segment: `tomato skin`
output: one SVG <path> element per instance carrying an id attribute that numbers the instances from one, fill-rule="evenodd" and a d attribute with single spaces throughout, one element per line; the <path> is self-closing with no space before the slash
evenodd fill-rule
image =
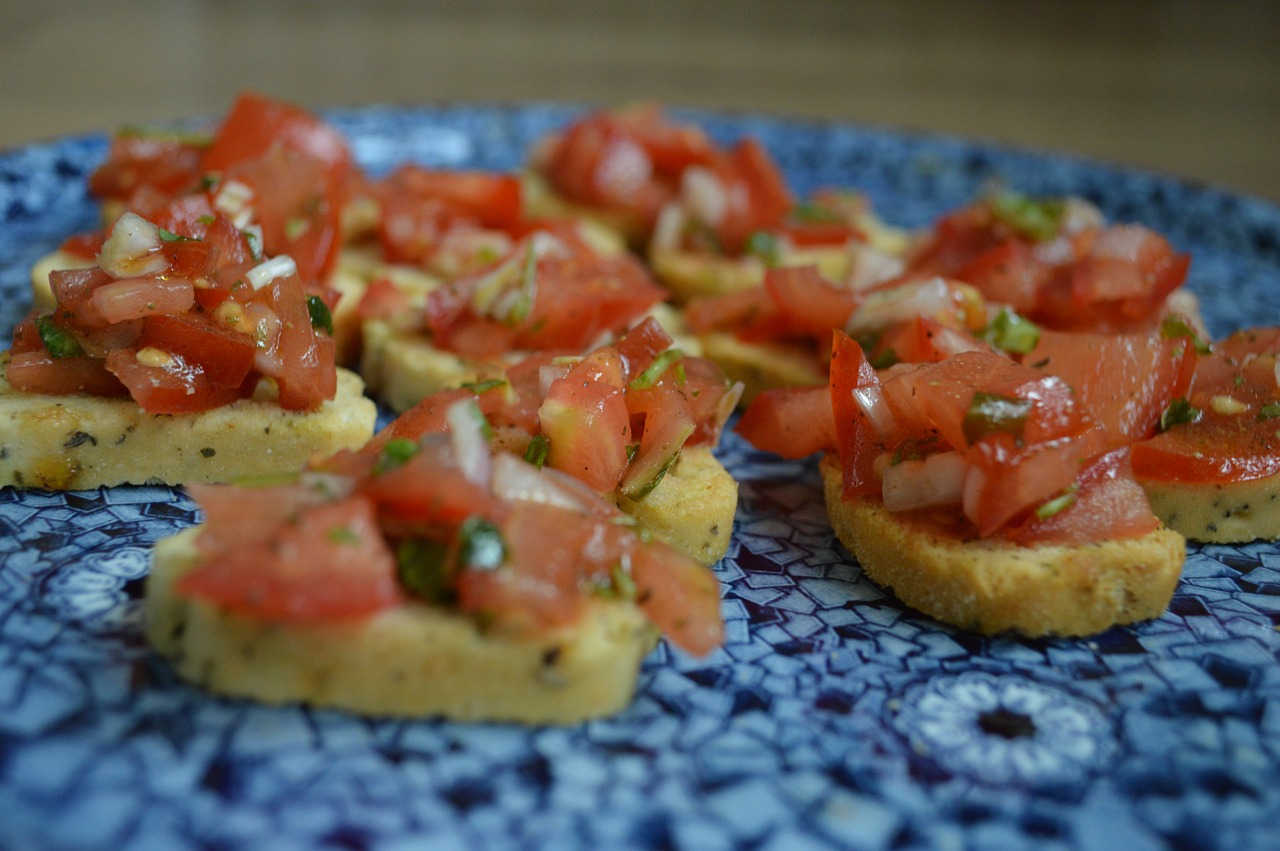
<path id="1" fill-rule="evenodd" d="M 212 383 L 222 387 L 240 389 L 254 365 L 255 349 L 253 339 L 247 334 L 232 330 L 200 313 L 153 316 L 146 321 L 139 346 L 154 348 L 179 355 L 189 363 L 197 364 Z"/>
<path id="2" fill-rule="evenodd" d="M 335 395 L 337 382 L 335 362 L 335 345 L 332 337 L 313 327 L 301 282 L 297 276 L 274 280 L 257 295 L 280 317 L 280 332 L 273 354 L 277 355 L 274 365 L 268 369 L 262 369 L 262 359 L 258 360 L 259 368 L 278 383 L 280 405 L 287 410 L 313 410 Z"/>
<path id="3" fill-rule="evenodd" d="M 107 322 L 112 324 L 164 314 L 181 313 L 191 308 L 195 302 L 194 288 L 190 280 L 165 276 L 115 280 L 97 287 L 91 297 L 95 309 Z"/>
<path id="4" fill-rule="evenodd" d="M 621 355 L 615 350 L 606 348 L 595 352 L 571 367 L 565 376 L 552 382 L 539 409 L 541 433 L 549 439 L 548 465 L 576 477 L 600 494 L 616 489 L 628 462 L 627 447 L 632 438 L 623 382 L 625 369 Z"/>
<path id="5" fill-rule="evenodd" d="M 380 532 L 372 504 L 358 496 L 303 509 L 298 516 L 263 540 L 249 541 L 221 552 L 216 558 L 208 558 L 177 580 L 175 593 L 207 602 L 244 616 L 270 622 L 298 624 L 323 623 L 362 618 L 402 603 L 404 596 L 397 581 L 395 560 Z"/>
<path id="6" fill-rule="evenodd" d="M 1198 422 L 1174 425 L 1166 431 L 1131 447 L 1134 473 L 1141 479 L 1193 483 L 1222 483 L 1255 480 L 1280 473 L 1280 421 L 1268 414 L 1280 400 L 1276 379 L 1276 365 L 1280 348 L 1280 332 L 1275 329 L 1251 329 L 1235 333 L 1217 345 L 1213 353 L 1199 357 L 1188 397 L 1189 403 L 1201 413 Z"/>
<path id="7" fill-rule="evenodd" d="M 631 556 L 631 572 L 637 591 L 637 601 L 646 615 L 676 646 L 696 656 L 705 656 L 724 642 L 724 628 L 719 609 L 719 587 L 715 576 L 688 556 L 664 545 L 655 545 L 637 549 Z"/>
<path id="8" fill-rule="evenodd" d="M 224 118 L 213 140 L 203 154 L 200 168 L 205 172 L 224 172 L 234 165 L 260 157 L 277 148 L 292 150 L 323 165 L 331 181 L 337 182 L 344 178 L 351 166 L 350 154 L 343 136 L 315 115 L 297 106 L 250 91 L 240 94 Z"/>
<path id="9" fill-rule="evenodd" d="M 832 393 L 828 386 L 800 388 L 776 388 L 766 389 L 756 396 L 737 422 L 734 430 L 758 449 L 793 459 L 803 458 L 817 452 L 834 450 L 838 443 L 832 408 Z"/>
<path id="10" fill-rule="evenodd" d="M 88 187 L 91 194 L 100 199 L 123 200 L 129 209 L 146 208 L 149 204 L 144 200 L 149 191 L 163 197 L 170 197 L 190 190 L 198 184 L 200 177 L 200 164 L 204 151 L 204 145 L 162 133 L 120 133 L 112 138 L 106 159 L 88 177 Z"/>
<path id="11" fill-rule="evenodd" d="M 881 439 L 867 414 L 855 399 L 855 391 L 866 389 L 881 389 L 879 378 L 869 363 L 860 345 L 842 332 L 834 332 L 828 391 L 830 396 L 836 441 L 843 472 L 842 494 L 845 499 L 879 493 L 880 482 L 874 471 L 873 464 L 882 447 Z"/>
<path id="12" fill-rule="evenodd" d="M 1097 420 L 1106 433 L 1109 446 L 1118 446 L 1154 436 L 1162 413 L 1173 400 L 1186 395 L 1196 360 L 1195 351 L 1186 340 L 1142 334 L 1109 334 L 1043 330 L 1036 346 L 1022 361 L 1061 378 L 1075 390 L 1079 404 Z"/>
<path id="13" fill-rule="evenodd" d="M 468 517 L 477 516 L 496 521 L 503 516 L 504 508 L 486 488 L 468 479 L 454 460 L 447 438 L 438 435 L 419 441 L 419 451 L 405 463 L 375 474 L 360 484 L 360 492 L 375 504 L 384 523 L 402 534 L 438 535 L 455 527 Z"/>
<path id="14" fill-rule="evenodd" d="M 108 371 L 101 359 L 83 356 L 62 358 L 54 358 L 45 351 L 13 352 L 6 366 L 6 377 L 11 386 L 23 392 L 57 395 L 72 395 L 83 393 L 96 396 L 113 397 L 126 395 L 126 389 L 114 375 Z"/>
<path id="15" fill-rule="evenodd" d="M 1090 459 L 1074 481 L 1078 488 L 1073 502 L 1064 509 L 1043 519 L 1030 515 L 1024 524 L 1007 530 L 1001 535 L 1023 546 L 1052 545 L 1081 546 L 1103 539 L 1116 540 L 1138 537 L 1154 531 L 1160 524 L 1152 512 L 1142 488 L 1133 478 L 1127 447 L 1119 447 Z"/>
<path id="16" fill-rule="evenodd" d="M 793 267 L 773 267 L 766 271 L 763 286 L 777 312 L 784 317 L 788 330 L 792 333 L 819 338 L 826 337 L 835 328 L 842 328 L 861 301 L 860 295 L 854 291 L 835 286 L 821 275 L 815 265 Z"/>

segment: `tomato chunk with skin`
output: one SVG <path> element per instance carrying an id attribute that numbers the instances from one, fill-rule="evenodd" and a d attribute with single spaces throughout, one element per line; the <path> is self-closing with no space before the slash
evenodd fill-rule
<path id="1" fill-rule="evenodd" d="M 786 458 L 799 459 L 817 452 L 834 450 L 838 443 L 832 410 L 831 391 L 825 386 L 801 388 L 773 388 L 765 390 L 756 396 L 736 424 L 735 431 L 757 448 Z"/>
<path id="2" fill-rule="evenodd" d="M 623 385 L 625 368 L 622 357 L 615 349 L 600 349 L 571 367 L 565 376 L 552 382 L 539 409 L 541 432 L 549 441 L 547 464 L 576 477 L 599 493 L 615 490 L 628 463 L 627 448 L 631 441 L 630 421 Z"/>

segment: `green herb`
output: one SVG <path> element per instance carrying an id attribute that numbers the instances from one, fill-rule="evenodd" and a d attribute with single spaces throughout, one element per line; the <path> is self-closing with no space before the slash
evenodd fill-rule
<path id="1" fill-rule="evenodd" d="M 286 221 L 285 228 L 285 238 L 291 241 L 298 239 L 306 233 L 310 226 L 310 221 L 302 217 L 294 217 Z"/>
<path id="2" fill-rule="evenodd" d="M 1028 419 L 1032 409 L 1032 401 L 998 394 L 977 392 L 973 396 L 963 422 L 964 435 L 970 446 L 989 434 L 1002 433 L 1011 435 L 1020 443 Z"/>
<path id="3" fill-rule="evenodd" d="M 164 242 L 183 242 L 196 241 L 191 238 L 174 233 L 164 228 L 158 228 L 160 239 Z"/>
<path id="4" fill-rule="evenodd" d="M 992 214 L 1001 222 L 1019 234 L 1038 242 L 1048 241 L 1057 236 L 1060 230 L 1065 211 L 1065 205 L 1060 199 L 1049 199 L 1035 200 L 1017 193 L 1007 192 L 991 198 L 988 203 Z"/>
<path id="5" fill-rule="evenodd" d="M 874 370 L 884 370 L 900 361 L 893 347 L 887 347 L 867 360 Z"/>
<path id="6" fill-rule="evenodd" d="M 1274 402 L 1263 405 L 1257 416 L 1257 421 L 1264 421 L 1280 417 L 1280 402 Z"/>
<path id="7" fill-rule="evenodd" d="M 505 379 L 501 378 L 495 378 L 477 382 L 466 382 L 461 385 L 462 388 L 469 390 L 478 395 L 502 387 L 507 386 L 509 382 Z"/>
<path id="8" fill-rule="evenodd" d="M 332 542 L 345 545 L 358 545 L 361 541 L 359 534 L 346 526 L 336 526 L 329 529 L 325 536 Z"/>
<path id="9" fill-rule="evenodd" d="M 1073 484 L 1061 494 L 1048 500 L 1036 508 L 1034 513 L 1037 518 L 1042 520 L 1047 519 L 1059 513 L 1074 504 L 1077 498 L 1076 494 L 1078 487 Z"/>
<path id="10" fill-rule="evenodd" d="M 638 390 L 649 389 L 657 383 L 669 367 L 680 362 L 684 356 L 678 348 L 669 348 L 658 355 L 650 365 L 630 383 L 629 388 Z"/>
<path id="11" fill-rule="evenodd" d="M 758 257 L 768 266 L 774 266 L 778 265 L 780 257 L 778 241 L 775 235 L 766 231 L 755 231 L 749 236 L 745 246 L 745 252 Z"/>
<path id="12" fill-rule="evenodd" d="M 327 304 L 317 295 L 308 295 L 306 301 L 312 327 L 332 336 L 334 328 L 332 314 Z"/>
<path id="13" fill-rule="evenodd" d="M 53 358 L 73 357 L 83 355 L 83 351 L 75 337 L 54 323 L 50 315 L 42 315 L 35 319 L 36 329 L 46 349 Z"/>
<path id="14" fill-rule="evenodd" d="M 808 201 L 798 204 L 792 208 L 789 215 L 792 220 L 801 223 L 844 223 L 845 219 L 839 211 L 812 201 Z"/>
<path id="15" fill-rule="evenodd" d="M 549 438 L 542 434 L 538 434 L 533 437 L 528 446 L 524 455 L 524 460 L 541 469 L 546 463 L 549 454 L 550 442 Z"/>
<path id="16" fill-rule="evenodd" d="M 400 542 L 396 549 L 397 574 L 402 585 L 413 595 L 433 604 L 450 603 L 454 598 L 453 576 L 448 557 L 448 547 L 442 542 L 418 538 L 409 538 Z"/>
<path id="17" fill-rule="evenodd" d="M 1002 308 L 982 334 L 985 340 L 1003 351 L 1025 355 L 1034 349 L 1040 338 L 1040 327 L 1007 308 Z"/>
<path id="18" fill-rule="evenodd" d="M 414 458 L 420 450 L 420 446 L 416 441 L 406 438 L 397 437 L 389 440 L 382 446 L 375 464 L 374 474 L 385 473 L 398 468 Z"/>
<path id="19" fill-rule="evenodd" d="M 1172 314 L 1165 317 L 1161 324 L 1160 332 L 1162 337 L 1170 339 L 1186 338 L 1190 340 L 1196 351 L 1200 354 L 1210 354 L 1213 350 L 1212 345 L 1201 337 L 1197 331 L 1182 317 Z"/>
<path id="20" fill-rule="evenodd" d="M 459 530 L 459 551 L 458 562 L 461 566 L 472 569 L 492 570 L 501 566 L 507 560 L 507 546 L 499 528 L 489 520 L 473 516 L 464 521 Z"/>
<path id="21" fill-rule="evenodd" d="M 628 463 L 633 460 L 639 450 L 639 443 L 631 443 L 626 446 L 625 450 Z"/>
<path id="22" fill-rule="evenodd" d="M 1159 431 L 1164 432 L 1177 425 L 1194 423 L 1199 421 L 1204 414 L 1201 410 L 1191 405 L 1187 399 L 1181 397 L 1171 402 L 1162 413 L 1159 422 Z"/>

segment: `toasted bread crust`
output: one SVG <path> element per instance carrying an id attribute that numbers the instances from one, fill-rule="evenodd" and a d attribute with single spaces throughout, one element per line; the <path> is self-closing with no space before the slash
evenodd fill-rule
<path id="1" fill-rule="evenodd" d="M 855 556 L 870 579 L 893 590 L 904 603 L 942 621 L 987 635 L 1010 631 L 1029 636 L 1080 636 L 1098 633 L 1112 626 L 1156 618 L 1167 609 L 1185 557 L 1185 541 L 1180 534 L 1163 527 L 1140 537 L 1079 546 L 1022 546 L 996 540 L 961 540 L 917 512 L 890 513 L 877 499 L 842 500 L 839 461 L 830 455 L 821 464 L 828 513 L 837 537 Z"/>
<path id="2" fill-rule="evenodd" d="M 634 518 L 641 527 L 704 564 L 712 564 L 723 558 L 728 548 L 736 511 L 738 492 L 737 483 L 708 447 L 698 446 L 684 449 L 656 487 L 641 500 L 632 500 L 619 494 L 617 500 L 618 507 Z"/>
<path id="3" fill-rule="evenodd" d="M 56 490 L 87 489 L 121 484 L 223 482 L 254 475 L 297 471 L 313 456 L 361 446 L 371 437 L 377 416 L 374 404 L 363 395 L 363 384 L 355 374 L 339 369 L 337 395 L 314 412 L 286 411 L 273 401 L 247 399 L 205 412 L 170 415 L 146 414 L 132 399 L 30 394 L 13 389 L 2 374 L 7 354 L 0 354 L 0 484 Z"/>
<path id="4" fill-rule="evenodd" d="M 272 704 L 297 702 L 379 716 L 422 717 L 441 716 L 456 720 L 567 724 L 616 713 L 630 703 L 640 662 L 655 645 L 657 633 L 633 603 L 592 601 L 577 624 L 537 638 L 486 633 L 470 618 L 413 601 L 357 622 L 293 625 L 257 621 L 173 594 L 174 582 L 198 563 L 194 528 L 157 543 L 147 590 L 147 639 L 183 679 L 220 694 L 250 698 Z"/>

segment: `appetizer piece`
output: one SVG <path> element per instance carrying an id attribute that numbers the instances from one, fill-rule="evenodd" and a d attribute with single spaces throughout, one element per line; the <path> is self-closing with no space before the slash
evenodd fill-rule
<path id="1" fill-rule="evenodd" d="M 951 624 L 984 633 L 1014 631 L 1027 635 L 1088 635 L 1112 626 L 1156 617 L 1167 608 L 1185 556 L 1185 540 L 1158 522 L 1131 472 L 1127 447 L 1109 448 L 1106 431 L 1080 406 L 1066 383 L 994 352 L 965 352 L 934 363 L 895 366 L 878 375 L 857 343 L 837 333 L 831 364 L 827 415 L 822 417 L 823 390 L 775 391 L 760 397 L 739 423 L 739 430 L 758 447 L 795 455 L 831 448 L 821 467 L 832 526 L 872 580 L 893 590 L 907 604 Z M 815 429 L 780 428 L 779 404 L 811 411 Z"/>
<path id="2" fill-rule="evenodd" d="M 86 488 L 123 483 L 221 481 L 245 475 L 295 469 L 312 454 L 361 445 L 372 432 L 376 412 L 357 377 L 335 369 L 330 304 L 306 291 L 291 257 L 263 257 L 251 238 L 199 194 L 169 208 L 158 225 L 129 212 L 122 215 L 103 242 L 97 266 L 51 272 L 55 308 L 33 310 L 15 329 L 12 350 L 6 354 L 0 400 L 0 482 L 53 489 Z"/>
<path id="3" fill-rule="evenodd" d="M 599 347 L 584 356 L 536 355 L 503 370 L 492 369 L 471 384 L 429 396 L 388 427 L 387 435 L 413 438 L 447 429 L 446 409 L 459 399 L 475 399 L 497 444 L 536 464 L 564 472 L 621 507 L 642 528 L 708 565 L 722 558 L 727 548 L 737 503 L 737 485 L 712 452 L 724 424 L 736 404 L 741 386 L 730 383 L 712 362 L 683 354 L 656 321 L 650 317 L 611 344 Z"/>
<path id="4" fill-rule="evenodd" d="M 1133 463 L 1136 476 L 1146 490 L 1154 511 L 1167 525 L 1193 540 L 1222 543 L 1280 538 L 1280 413 L 1279 330 L 1271 328 L 1237 331 L 1200 356 L 1189 390 L 1170 401 L 1160 416 L 1160 434 L 1133 446 Z"/>
<path id="5" fill-rule="evenodd" d="M 359 451 L 340 453 L 284 483 L 257 488 L 206 486 L 191 489 L 207 516 L 204 524 L 158 544 L 147 592 L 147 638 L 184 678 L 215 692 L 272 702 L 298 701 L 368 714 L 564 724 L 612 714 L 631 701 L 638 666 L 660 631 L 685 652 L 703 655 L 722 642 L 717 583 L 711 572 L 688 556 L 639 534 L 619 511 L 576 479 L 489 447 L 476 398 L 459 398 L 442 410 L 449 429 L 409 440 L 394 429 Z"/>

